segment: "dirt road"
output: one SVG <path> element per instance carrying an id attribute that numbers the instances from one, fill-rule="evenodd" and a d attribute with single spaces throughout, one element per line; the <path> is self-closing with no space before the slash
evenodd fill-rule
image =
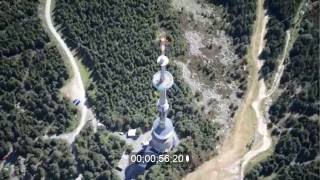
<path id="1" fill-rule="evenodd" d="M 262 141 L 261 145 L 253 148 L 248 152 L 244 156 L 241 161 L 241 179 L 243 179 L 245 171 L 247 165 L 250 161 L 251 160 L 261 153 L 264 152 L 269 149 L 272 144 L 272 142 L 271 138 L 267 129 L 267 123 L 265 119 L 263 114 L 264 110 L 263 103 L 266 98 L 268 98 L 274 93 L 278 86 L 284 69 L 284 67 L 283 63 L 287 53 L 287 49 L 289 44 L 290 38 L 290 31 L 286 31 L 286 39 L 285 46 L 282 57 L 275 76 L 271 89 L 267 92 L 266 90 L 266 86 L 262 78 L 259 82 L 259 93 L 257 98 L 252 104 L 252 106 L 256 114 L 257 118 L 257 133 L 261 136 L 263 137 L 258 140 L 259 141 L 263 140 Z"/>
<path id="2" fill-rule="evenodd" d="M 266 26 L 268 19 L 263 8 L 264 0 L 257 0 L 257 6 L 256 19 L 254 23 L 254 30 L 251 39 L 251 43 L 246 57 L 248 65 L 249 74 L 248 79 L 248 87 L 245 99 L 239 110 L 237 112 L 235 118 L 235 124 L 234 128 L 230 134 L 225 140 L 217 156 L 202 165 L 194 172 L 187 175 L 184 179 L 214 179 L 218 180 L 233 179 L 241 179 L 241 174 L 240 161 L 244 155 L 248 151 L 247 147 L 252 141 L 255 134 L 255 127 L 257 116 L 252 106 L 252 103 L 260 98 L 259 93 L 260 85 L 258 81 L 258 71 L 261 66 L 258 57 L 264 46 L 264 36 L 266 32 Z"/>
<path id="3" fill-rule="evenodd" d="M 79 123 L 76 129 L 69 133 L 62 134 L 57 136 L 52 136 L 48 138 L 57 138 L 66 140 L 70 144 L 74 142 L 75 138 L 80 132 L 88 120 L 87 113 L 88 115 L 88 109 L 85 104 L 86 97 L 85 96 L 85 90 L 83 81 L 81 77 L 80 71 L 76 61 L 72 53 L 56 30 L 53 24 L 51 17 L 51 0 L 47 0 L 45 6 L 45 18 L 46 24 L 52 35 L 58 43 L 58 46 L 60 46 L 69 61 L 69 63 L 71 66 L 73 74 L 73 76 L 70 82 L 62 88 L 62 91 L 66 97 L 70 98 L 71 100 L 78 99 L 80 100 L 80 104 L 78 106 L 81 115 L 80 118 Z"/>

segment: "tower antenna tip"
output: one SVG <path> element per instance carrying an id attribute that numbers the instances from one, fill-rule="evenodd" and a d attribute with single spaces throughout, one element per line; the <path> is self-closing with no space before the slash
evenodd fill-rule
<path id="1" fill-rule="evenodd" d="M 160 42 L 166 42 L 167 41 L 165 36 L 161 36 L 160 38 Z"/>
<path id="2" fill-rule="evenodd" d="M 160 37 L 160 44 L 161 54 L 164 55 L 165 53 L 165 48 L 167 41 L 166 37 L 163 35 L 161 36 Z"/>

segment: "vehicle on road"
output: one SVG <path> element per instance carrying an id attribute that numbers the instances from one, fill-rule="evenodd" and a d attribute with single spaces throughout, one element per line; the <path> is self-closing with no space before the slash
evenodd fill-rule
<path id="1" fill-rule="evenodd" d="M 81 101 L 79 99 L 75 99 L 74 101 L 73 99 L 73 105 L 74 103 L 77 107 L 79 105 Z"/>

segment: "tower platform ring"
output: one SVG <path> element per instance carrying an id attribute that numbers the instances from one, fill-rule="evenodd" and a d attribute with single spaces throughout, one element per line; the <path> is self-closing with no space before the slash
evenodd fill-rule
<path id="1" fill-rule="evenodd" d="M 155 88 L 157 88 L 159 91 L 163 91 L 169 89 L 173 84 L 173 77 L 171 73 L 167 71 L 165 71 L 164 76 L 164 78 L 162 82 L 160 82 L 161 72 L 162 71 L 160 71 L 155 74 L 154 74 L 152 82 Z"/>
<path id="2" fill-rule="evenodd" d="M 164 55 L 160 55 L 157 59 L 157 63 L 161 65 L 159 66 L 166 66 L 169 62 L 169 58 L 168 57 Z M 161 61 L 162 59 L 162 63 Z"/>

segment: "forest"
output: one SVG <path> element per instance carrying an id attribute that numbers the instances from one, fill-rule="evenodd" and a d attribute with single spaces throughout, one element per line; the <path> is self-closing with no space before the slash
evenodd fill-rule
<path id="1" fill-rule="evenodd" d="M 46 134 L 60 133 L 66 129 L 75 112 L 68 102 L 59 95 L 59 88 L 62 87 L 64 81 L 69 77 L 63 62 L 58 55 L 58 51 L 53 47 L 49 45 L 49 39 L 41 26 L 40 20 L 37 16 L 38 1 L 2 1 L 0 4 L 0 60 L 0 140 L 0 157 L 8 156 L 8 160 L 18 168 L 20 163 L 19 159 L 24 158 L 26 167 L 24 172 L 20 167 L 14 171 L 17 176 L 26 178 L 43 176 L 48 177 L 58 169 L 74 167 L 74 162 L 71 157 L 71 152 L 65 143 L 53 141 L 45 141 L 40 137 Z M 73 178 L 75 174 L 71 172 L 61 172 L 54 175 L 61 177 L 62 176 Z M 3 168 L 0 172 L 0 179 L 5 179 L 9 178 L 8 171 Z"/>
<path id="2" fill-rule="evenodd" d="M 1 1 L 0 6 L 0 127 L 0 155 L 1 163 L 4 161 L 9 164 L 14 165 L 13 175 L 20 179 L 29 179 L 33 178 L 38 179 L 44 178 L 49 179 L 75 179 L 79 173 L 83 173 L 81 168 L 79 168 L 73 156 L 70 146 L 64 142 L 56 140 L 46 140 L 42 137 L 46 135 L 59 134 L 66 131 L 75 115 L 78 111 L 60 94 L 59 90 L 69 77 L 66 67 L 56 48 L 50 41 L 48 36 L 44 30 L 38 17 L 38 10 L 39 2 L 36 0 L 25 1 L 11 0 L 9 1 Z M 108 151 L 118 152 L 123 150 L 123 146 L 114 145 L 114 143 L 118 143 L 118 139 L 110 137 L 108 142 L 105 145 Z M 10 179 L 9 169 L 5 163 L 4 167 L 0 169 L 0 179 Z M 108 154 L 109 156 L 105 163 L 113 163 L 115 159 L 120 158 L 117 154 Z M 84 147 L 79 145 L 79 151 L 82 154 L 88 153 L 80 150 Z M 87 143 L 92 141 L 84 138 Z M 80 158 L 81 166 L 84 160 Z M 86 163 L 92 164 L 91 160 Z"/>
<path id="3" fill-rule="evenodd" d="M 286 179 L 290 180 L 303 179 L 314 180 L 320 178 L 319 171 L 320 167 L 319 154 L 319 127 L 320 123 L 319 118 L 319 106 L 320 102 L 319 97 L 319 89 L 320 85 L 319 78 L 319 41 L 319 4 L 308 11 L 302 21 L 297 39 L 294 44 L 286 61 L 286 66 L 280 82 L 280 89 L 282 93 L 270 108 L 269 113 L 271 122 L 268 125 L 274 139 L 277 139 L 272 155 L 249 171 L 246 175 L 246 179 L 250 180 L 259 179 L 263 177 L 272 177 L 272 179 Z"/>
<path id="4" fill-rule="evenodd" d="M 277 65 L 277 61 L 280 55 L 283 51 L 285 43 L 286 31 L 291 27 L 293 27 L 293 22 L 295 14 L 296 14 L 300 4 L 301 4 L 302 0 L 280 0 L 282 1 L 276 0 L 266 0 L 264 5 L 268 15 L 269 19 L 267 26 L 268 31 L 265 38 L 266 40 L 266 44 L 264 49 L 260 56 L 261 59 L 263 59 L 264 63 L 260 71 L 261 76 L 265 79 L 268 80 L 274 71 Z"/>
<path id="5" fill-rule="evenodd" d="M 249 46 L 250 40 L 250 34 L 251 36 L 253 30 L 252 26 L 255 19 L 256 7 L 256 0 L 211 0 L 208 2 L 210 2 L 216 5 L 223 5 L 227 12 L 228 12 L 227 21 L 228 21 L 230 25 L 226 28 L 226 32 L 232 37 L 233 37 L 233 42 L 236 47 L 236 52 L 240 58 L 241 58 L 246 55 L 248 44 Z"/>
<path id="6" fill-rule="evenodd" d="M 74 147 L 74 150 L 76 155 L 76 159 L 79 170 L 83 175 L 83 178 L 88 180 L 93 179 L 105 180 L 108 179 L 117 180 L 119 178 L 114 169 L 117 165 L 123 153 L 126 149 L 125 141 L 121 140 L 120 138 L 110 134 L 104 130 L 100 130 L 94 134 L 91 127 L 87 125 L 80 134 L 80 135 L 76 140 Z"/>

